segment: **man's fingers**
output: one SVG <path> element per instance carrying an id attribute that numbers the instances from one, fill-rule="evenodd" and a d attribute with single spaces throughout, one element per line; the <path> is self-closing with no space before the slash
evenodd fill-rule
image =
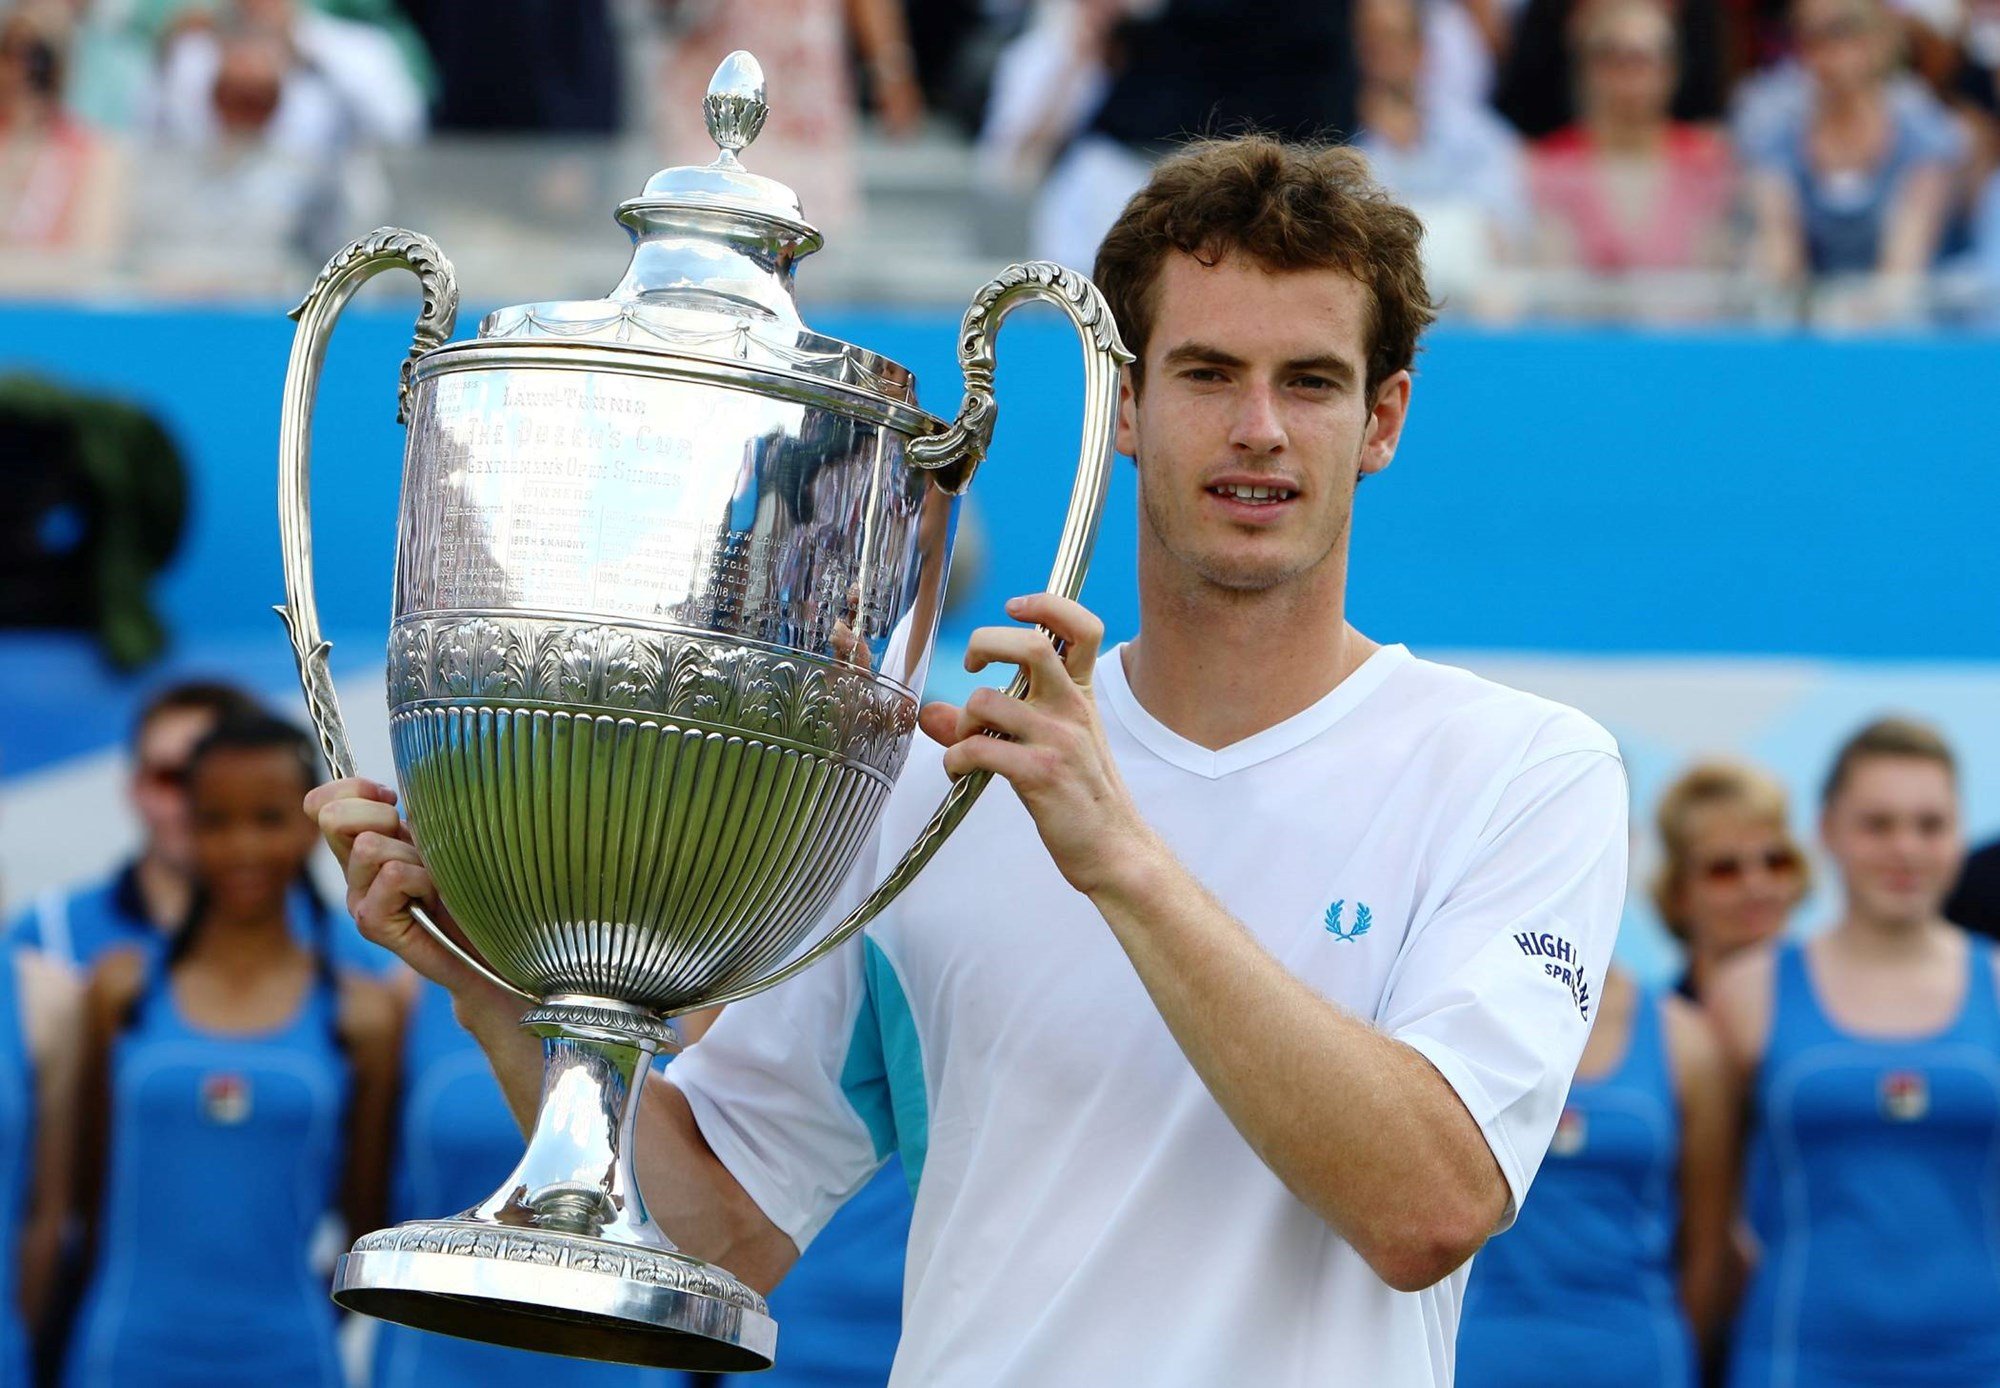
<path id="1" fill-rule="evenodd" d="M 316 821 L 323 808 L 334 801 L 351 798 L 393 805 L 397 803 L 397 795 L 393 788 L 361 777 L 349 777 L 316 786 L 308 792 L 305 801 L 305 813 Z"/>
<path id="2" fill-rule="evenodd" d="M 1015 597 L 1006 603 L 1007 613 L 1016 619 L 1035 623 L 1045 628 L 1066 646 L 1061 658 L 1072 679 L 1081 686 L 1089 685 L 1104 635 L 1103 622 L 1079 602 L 1053 593 L 1042 592 Z"/>
<path id="3" fill-rule="evenodd" d="M 377 831 L 364 831 L 353 840 L 346 867 L 349 906 L 358 914 L 359 903 L 369 895 L 382 871 L 391 864 L 403 864 L 422 868 L 422 862 L 415 848 L 404 840 Z"/>
<path id="4" fill-rule="evenodd" d="M 1061 657 L 1046 634 L 1036 630 L 1018 627 L 992 626 L 976 629 L 968 640 L 964 662 L 966 670 L 976 673 L 995 663 L 1019 665 L 1029 672 L 1031 696 L 1052 697 L 1071 681 Z"/>
<path id="5" fill-rule="evenodd" d="M 321 805 L 315 817 L 320 831 L 344 869 L 348 867 L 355 841 L 363 834 L 376 834 L 391 838 L 408 838 L 407 830 L 392 804 L 370 799 L 348 797 L 329 800 Z"/>

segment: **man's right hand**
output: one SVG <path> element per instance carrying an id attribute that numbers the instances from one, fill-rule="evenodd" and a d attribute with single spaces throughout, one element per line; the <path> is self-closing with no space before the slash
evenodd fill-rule
<path id="1" fill-rule="evenodd" d="M 397 812 L 395 790 L 357 776 L 315 787 L 304 800 L 305 812 L 314 820 L 346 873 L 346 904 L 365 938 L 395 953 L 415 971 L 451 991 L 463 1016 L 467 1006 L 493 1005 L 516 1017 L 523 1008 L 521 1000 L 485 979 L 415 921 L 411 907 L 420 905 L 439 927 L 465 943 L 441 903 L 408 827 Z"/>

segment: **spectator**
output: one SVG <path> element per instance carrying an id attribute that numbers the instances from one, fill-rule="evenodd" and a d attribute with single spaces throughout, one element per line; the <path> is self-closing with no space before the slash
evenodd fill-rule
<path id="1" fill-rule="evenodd" d="M 1191 135 L 1238 133 L 1248 126 L 1282 137 L 1337 137 L 1355 129 L 1356 81 L 1349 7 L 1316 0 L 1160 0 L 1135 18 L 1126 0 L 1085 0 L 1111 10 L 1118 24 L 1102 28 L 1113 74 L 1104 99 L 1085 130 L 1053 169 L 1034 210 L 1031 243 L 1034 254 L 1083 268 L 1093 263 L 1098 243 L 1132 194 L 1144 184 L 1154 159 Z"/>
<path id="2" fill-rule="evenodd" d="M 1962 928 L 1990 939 L 2000 940 L 2000 840 L 1985 845 L 1969 855 L 1959 879 L 1944 907 L 1945 917 Z"/>
<path id="3" fill-rule="evenodd" d="M 220 139 L 231 126 L 230 115 L 213 98 L 232 61 L 243 62 L 242 51 L 231 52 L 231 35 L 253 34 L 272 38 L 283 50 L 277 118 L 280 130 L 292 131 L 296 150 L 311 157 L 332 158 L 349 145 L 400 145 L 420 139 L 426 124 L 424 94 L 395 40 L 374 25 L 335 17 L 294 0 L 231 0 L 212 24 L 202 11 L 167 47 L 159 86 L 157 120 L 162 133 L 177 145 L 206 146 Z M 308 81 L 323 84 L 332 100 L 328 112 L 314 111 L 311 125 L 285 105 Z"/>
<path id="4" fill-rule="evenodd" d="M 408 0 L 405 4 L 435 59 L 440 88 L 433 122 L 441 132 L 611 134 L 621 129 L 625 86 L 611 5 L 605 0 Z"/>
<path id="5" fill-rule="evenodd" d="M 163 941 L 184 918 L 192 902 L 192 848 L 185 786 L 192 749 L 222 718 L 252 711 L 256 702 L 246 692 L 219 682 L 191 681 L 164 687 L 149 698 L 136 716 L 131 734 L 127 802 L 141 829 L 139 852 L 106 878 L 72 889 L 46 891 L 8 929 L 8 940 L 41 950 L 68 968 L 87 971 L 107 949 L 126 944 Z"/>
<path id="6" fill-rule="evenodd" d="M 1455 299 L 1478 292 L 1493 264 L 1520 242 L 1526 223 L 1526 197 L 1518 139 L 1485 106 L 1427 89 L 1425 26 L 1416 0 L 1357 0 L 1355 50 L 1361 77 L 1357 146 L 1368 156 L 1373 176 L 1425 221 L 1425 269 L 1434 291 Z"/>
<path id="7" fill-rule="evenodd" d="M 1897 31 L 1878 0 L 1798 0 L 1792 13 L 1804 74 L 1795 91 L 1779 85 L 1738 125 L 1750 178 L 1757 268 L 1778 285 L 1797 285 L 1810 276 L 1874 276 L 1892 292 L 1916 280 L 1931 266 L 1942 241 L 1957 172 L 1964 155 L 1964 138 L 1939 103 L 1915 83 L 1895 83 Z"/>
<path id="8" fill-rule="evenodd" d="M 1494 104 L 1522 135 L 1535 141 L 1575 123 L 1578 118 L 1578 75 L 1574 69 L 1575 32 L 1592 7 L 1583 0 L 1528 0 L 1517 19 L 1511 43 L 1496 82 Z M 1671 117 L 1682 122 L 1711 123 L 1722 119 L 1728 97 L 1722 0 L 1663 0 L 1676 40 Z"/>
<path id="9" fill-rule="evenodd" d="M 220 723 L 192 752 L 187 773 L 197 894 L 170 951 L 118 950 L 100 960 L 90 986 L 80 1199 L 94 1264 L 64 1371 L 67 1388 L 218 1388 L 279 1383 L 340 1388 L 333 1308 L 310 1258 L 315 1233 L 335 1207 L 353 1229 L 380 1228 L 385 1212 L 388 1131 L 393 1120 L 399 1023 L 395 1002 L 381 983 L 336 971 L 325 943 L 328 912 L 321 906 L 315 945 L 303 946 L 290 929 L 288 903 L 303 879 L 316 837 L 300 806 L 316 775 L 311 743 L 299 729 L 255 713 Z"/>
<path id="10" fill-rule="evenodd" d="M 876 113 L 892 136 L 911 137 L 921 128 L 925 111 L 901 10 L 895 0 L 762 0 L 753 6 L 718 0 L 657 0 L 674 18 L 678 29 L 666 53 L 657 113 L 662 146 L 676 162 L 699 162 L 702 149 L 711 147 L 703 125 L 702 97 L 722 55 L 743 48 L 757 56 L 772 84 L 771 114 L 751 156 L 754 170 L 794 189 L 809 219 L 825 230 L 851 224 L 860 212 L 859 175 L 854 153 L 857 104 L 849 74 L 849 37 L 865 66 Z"/>
<path id="11" fill-rule="evenodd" d="M 78 276 L 102 269 L 115 249 L 121 205 L 120 166 L 113 147 L 66 111 L 63 98 L 69 29 L 62 4 L 30 1 L 0 15 L 0 266 L 0 285 L 12 290 L 74 282 Z"/>
<path id="12" fill-rule="evenodd" d="M 1731 1350 L 1730 1388 L 1788 1384 L 1945 1388 L 2000 1382 L 2000 1229 L 1992 1219 L 1993 1157 L 2000 1135 L 1994 1056 L 2000 1055 L 2000 984 L 1994 948 L 1947 923 L 1939 910 L 1962 861 L 1955 762 L 1947 745 L 1927 726 L 1885 719 L 1862 729 L 1839 750 L 1822 795 L 1821 837 L 1840 874 L 1841 912 L 1831 929 L 1805 943 L 1755 951 L 1725 965 L 1709 991 L 1710 1008 L 1753 1096 L 1746 1210 L 1759 1248 Z"/>
<path id="13" fill-rule="evenodd" d="M 1726 140 L 1711 128 L 1673 120 L 1670 105 L 1677 74 L 1672 20 L 1655 0 L 1598 0 L 1581 15 L 1574 29 L 1580 96 L 1580 120 L 1538 142 L 1531 156 L 1530 176 L 1536 223 L 1535 258 L 1543 266 L 1611 277 L 1649 271 L 1722 270 L 1732 261 L 1733 163 Z"/>
<path id="14" fill-rule="evenodd" d="M 1710 1341 L 1725 1312 L 1734 1198 L 1736 1097 L 1723 1053 L 1703 1013 L 1688 1001 L 1639 986 L 1619 968 L 1608 971 L 1590 1038 L 1531 1198 L 1512 1227 L 1493 1238 L 1477 1256 L 1467 1286 L 1458 1342 L 1458 1381 L 1477 1388 L 1544 1388 L 1553 1364 L 1588 1365 L 1592 1384 L 1693 1387 L 1700 1382 L 1700 1346 Z"/>
<path id="15" fill-rule="evenodd" d="M 76 973 L 39 952 L 13 946 L 0 959 L 0 1383 L 25 1386 L 31 1382 L 30 1337 L 45 1328 L 55 1309 L 59 1257 L 70 1204 L 77 1080 L 84 1028 Z"/>
<path id="16" fill-rule="evenodd" d="M 1785 790 L 1775 781 L 1748 765 L 1722 761 L 1698 762 L 1674 781 L 1661 798 L 1655 817 L 1663 857 L 1651 885 L 1651 897 L 1662 922 L 1682 946 L 1687 964 L 1675 990 L 1689 1000 L 1702 1001 L 1719 968 L 1746 950 L 1776 941 L 1808 891 L 1808 860 L 1790 832 Z"/>

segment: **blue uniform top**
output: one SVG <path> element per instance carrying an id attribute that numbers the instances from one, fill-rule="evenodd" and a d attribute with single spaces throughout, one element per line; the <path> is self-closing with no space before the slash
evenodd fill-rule
<path id="1" fill-rule="evenodd" d="M 18 1249 L 33 1170 L 35 1077 L 21 1012 L 14 949 L 0 949 L 0 1384 L 28 1384 L 29 1360 L 26 1336 L 18 1314 Z"/>
<path id="2" fill-rule="evenodd" d="M 1469 1388 L 1541 1388 L 1556 1382 L 1579 1382 L 1626 1388 L 1691 1388 L 1698 1373 L 1691 1332 L 1679 1302 L 1675 1247 L 1679 1215 L 1680 1122 L 1663 1025 L 1664 1000 L 1653 990 L 1640 991 L 1625 1055 L 1609 1074 L 1575 1082 L 1546 1159 L 1514 1226 L 1488 1243 L 1475 1259 L 1466 1290 L 1458 1344 L 1456 1379 Z"/>
<path id="3" fill-rule="evenodd" d="M 446 1217 L 472 1207 L 495 1192 L 523 1153 L 524 1140 L 479 1046 L 456 1022 L 448 992 L 427 982 L 421 984 L 406 1033 L 400 1136 L 394 1179 L 394 1219 Z M 383 1323 L 376 1342 L 374 1388 L 570 1388 L 674 1388 L 679 1375 L 505 1348 Z"/>
<path id="4" fill-rule="evenodd" d="M 1954 1022 L 1927 1038 L 1886 1040 L 1843 1033 L 1819 1006 L 1803 947 L 1789 946 L 1777 958 L 1769 1042 L 1756 1084 L 1749 1162 L 1750 1216 L 1763 1250 L 1738 1318 L 1729 1379 L 1732 1388 L 1968 1388 L 2000 1385 L 2000 1009 L 1990 945 L 1971 941 L 1964 1001 Z"/>
<path id="5" fill-rule="evenodd" d="M 76 887 L 51 889 L 40 894 L 6 926 L 6 940 L 39 949 L 86 973 L 108 949 L 134 945 L 149 952 L 157 951 L 167 937 L 149 918 L 138 886 L 136 862 L 128 862 L 105 878 Z M 393 955 L 365 940 L 342 912 L 324 912 L 325 945 L 337 965 L 379 976 L 393 961 Z M 302 886 L 289 894 L 288 909 L 295 935 L 303 944 L 316 945 L 318 906 Z"/>
<path id="6" fill-rule="evenodd" d="M 164 970 L 155 958 L 130 1028 L 116 1041 L 112 1055 L 110 1149 L 91 1280 L 78 1315 L 65 1371 L 65 1388 L 230 1388 L 285 1384 L 293 1388 L 343 1388 L 335 1350 L 335 1319 L 324 1276 L 311 1265 L 312 1238 L 333 1204 L 344 1156 L 350 1070 L 336 1037 L 337 1002 L 329 985 L 316 980 L 294 1018 L 267 1032 L 223 1035 L 202 1031 L 183 1018 Z"/>

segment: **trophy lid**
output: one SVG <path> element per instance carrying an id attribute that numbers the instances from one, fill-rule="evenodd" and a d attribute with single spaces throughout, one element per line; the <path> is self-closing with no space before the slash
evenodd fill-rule
<path id="1" fill-rule="evenodd" d="M 900 426 L 924 433 L 942 425 L 915 410 L 914 380 L 906 369 L 874 353 L 810 331 L 798 315 L 793 280 L 797 262 L 824 244 L 790 187 L 747 169 L 739 156 L 756 139 L 768 113 L 764 73 L 753 55 L 739 50 L 722 60 L 703 100 L 705 120 L 719 153 L 709 164 L 671 167 L 653 175 L 639 195 L 620 203 L 616 215 L 634 240 L 632 259 L 620 284 L 606 300 L 538 303 L 498 310 L 481 323 L 478 344 L 552 342 L 728 361 L 835 384 L 888 410 Z"/>

